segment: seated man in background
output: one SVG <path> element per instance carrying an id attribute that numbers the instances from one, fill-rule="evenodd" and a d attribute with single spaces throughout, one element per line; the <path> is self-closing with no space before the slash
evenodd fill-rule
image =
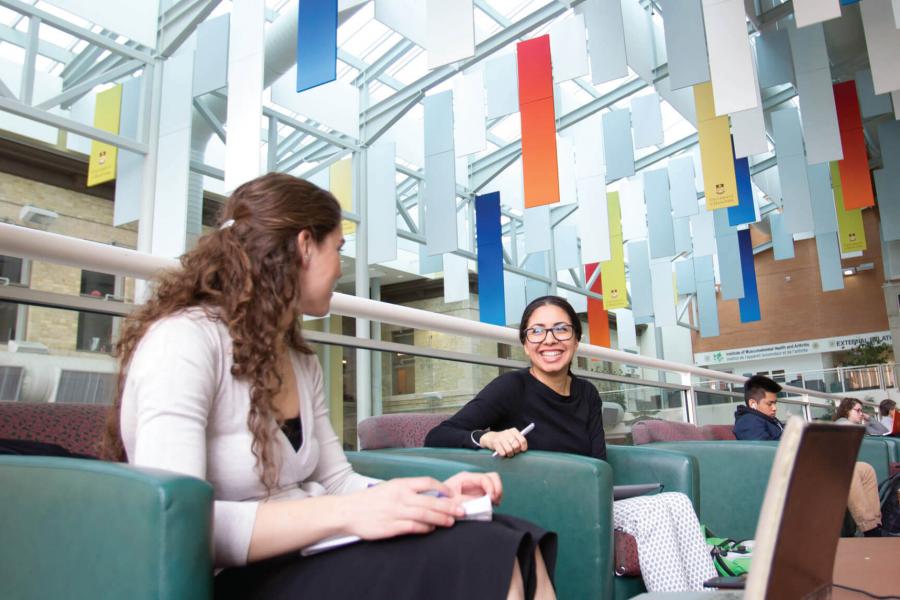
<path id="1" fill-rule="evenodd" d="M 777 405 L 777 394 L 782 388 L 778 383 L 764 376 L 756 375 L 748 378 L 744 385 L 745 405 L 739 405 L 735 413 L 735 423 L 733 431 L 737 440 L 778 441 L 782 437 L 783 425 L 776 417 Z M 866 462 L 856 462 L 848 502 L 848 509 L 859 530 L 867 537 L 882 537 L 880 502 L 877 478 L 874 468 Z"/>
<path id="2" fill-rule="evenodd" d="M 884 399 L 879 405 L 879 419 L 882 425 L 887 429 L 888 433 L 892 432 L 894 419 L 897 405 L 895 401 L 890 399 Z"/>
<path id="3" fill-rule="evenodd" d="M 733 432 L 737 440 L 779 440 L 783 432 L 784 426 L 776 417 L 777 403 L 777 395 L 782 389 L 780 385 L 767 377 L 755 374 L 744 383 L 744 394 L 745 404 L 737 407 Z"/>

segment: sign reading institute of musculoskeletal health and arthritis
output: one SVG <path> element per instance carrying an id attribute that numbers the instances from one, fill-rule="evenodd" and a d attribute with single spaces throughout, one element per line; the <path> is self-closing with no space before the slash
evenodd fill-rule
<path id="1" fill-rule="evenodd" d="M 892 336 L 890 332 L 886 331 L 837 337 L 789 342 L 777 344 L 731 349 L 695 354 L 695 365 L 713 365 L 735 363 L 745 361 L 787 357 L 807 354 L 850 350 L 862 343 L 868 342 L 892 344 Z"/>

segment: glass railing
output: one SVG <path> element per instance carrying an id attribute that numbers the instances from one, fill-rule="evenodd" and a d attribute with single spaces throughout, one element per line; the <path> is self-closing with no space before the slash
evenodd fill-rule
<path id="1" fill-rule="evenodd" d="M 355 445 L 356 421 L 369 415 L 396 412 L 454 412 L 502 371 L 526 366 L 516 330 L 462 318 L 335 293 L 329 318 L 304 322 L 307 338 L 315 344 L 323 365 L 333 419 L 348 447 Z M 732 423 L 735 405 L 742 401 L 741 376 L 581 343 L 574 372 L 594 382 L 608 409 L 604 415 L 611 442 L 629 443 L 631 423 L 650 418 L 706 424 Z M 64 342 L 48 329 L 41 334 L 29 327 L 13 336 L 22 338 L 16 352 L 11 352 L 12 345 L 0 345 L 0 367 L 26 367 L 23 349 L 44 347 L 45 355 L 29 361 L 50 361 L 59 369 L 115 374 L 115 362 L 107 353 L 114 345 L 119 318 L 134 308 L 130 304 L 75 292 L 66 294 L 0 285 L 0 300 L 33 311 L 52 311 L 52 319 L 68 322 Z M 71 265 L 121 277 L 151 278 L 158 270 L 175 266 L 177 261 L 0 223 L 0 252 Z M 789 381 L 779 405 L 779 417 L 797 413 L 813 419 L 815 410 L 830 408 L 839 396 Z M 42 397 L 27 387 L 27 375 L 17 384 L 12 368 L 0 383 L 0 389 L 14 390 L 18 400 L 59 401 L 73 396 L 56 396 L 60 375 L 47 377 Z M 109 388 L 99 376 L 95 381 L 81 380 L 79 389 L 101 400 Z M 374 335 L 356 335 L 357 319 L 368 319 Z M 82 370 L 65 362 L 89 360 L 94 367 Z M 103 315 L 103 328 L 80 315 Z M 96 333 L 88 335 L 80 332 L 90 325 Z M 801 373 L 796 381 L 805 383 Z"/>

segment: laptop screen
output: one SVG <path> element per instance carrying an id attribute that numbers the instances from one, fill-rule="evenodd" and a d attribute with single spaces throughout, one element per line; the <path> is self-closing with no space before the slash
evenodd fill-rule
<path id="1" fill-rule="evenodd" d="M 745 596 L 746 600 L 795 600 L 807 598 L 829 597 L 837 545 L 846 509 L 853 470 L 864 433 L 864 427 L 851 427 L 829 423 L 805 423 L 800 417 L 792 417 L 786 428 L 777 451 L 756 531 L 753 562 L 748 579 Z"/>

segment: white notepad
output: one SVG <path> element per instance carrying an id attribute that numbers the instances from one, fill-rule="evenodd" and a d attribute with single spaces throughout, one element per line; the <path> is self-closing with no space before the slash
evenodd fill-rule
<path id="1" fill-rule="evenodd" d="M 466 515 L 456 520 L 460 521 L 492 521 L 492 504 L 489 495 L 484 496 L 467 501 L 462 504 Z M 353 535 L 342 535 L 324 539 L 314 544 L 300 550 L 302 556 L 310 556 L 336 548 L 360 541 L 360 537 Z"/>

